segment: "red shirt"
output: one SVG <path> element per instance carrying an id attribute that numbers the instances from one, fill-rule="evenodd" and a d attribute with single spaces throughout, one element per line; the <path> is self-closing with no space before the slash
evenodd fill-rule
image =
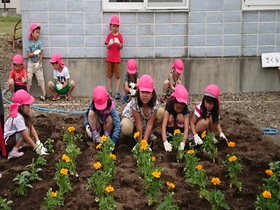
<path id="1" fill-rule="evenodd" d="M 107 60 L 105 61 L 112 62 L 116 63 L 121 62 L 120 54 L 120 50 L 118 44 L 114 43 L 109 47 L 106 59 Z M 121 34 L 119 32 L 118 35 L 114 35 L 111 33 L 110 32 L 107 36 L 105 43 L 107 45 L 109 43 L 110 39 L 118 38 L 120 42 L 120 44 L 123 44 L 123 38 Z"/>
<path id="2" fill-rule="evenodd" d="M 25 69 L 23 68 L 18 72 L 14 69 L 11 70 L 9 77 L 10 78 L 14 80 L 15 84 L 22 86 L 26 86 L 26 84 L 24 83 L 22 83 L 22 77 L 27 77 L 27 74 Z"/>

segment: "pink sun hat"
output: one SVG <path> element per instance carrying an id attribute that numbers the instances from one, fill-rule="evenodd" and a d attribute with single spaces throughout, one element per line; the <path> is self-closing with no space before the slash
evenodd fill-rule
<path id="1" fill-rule="evenodd" d="M 32 34 L 34 30 L 38 28 L 38 29 L 42 29 L 41 28 L 38 24 L 35 23 L 31 25 L 30 28 L 28 36 L 28 39 L 31 40 L 32 38 Z"/>
<path id="2" fill-rule="evenodd" d="M 175 90 L 171 95 L 171 97 L 174 97 L 177 101 L 181 103 L 185 103 L 187 106 L 188 102 L 188 92 L 186 88 L 181 84 L 178 84 L 175 89 Z"/>
<path id="3" fill-rule="evenodd" d="M 58 62 L 62 68 L 65 66 L 64 61 L 63 63 L 62 58 L 60 54 L 56 53 L 54 53 L 49 61 L 51 63 L 53 63 Z"/>
<path id="4" fill-rule="evenodd" d="M 135 74 L 137 70 L 137 66 L 136 61 L 135 59 L 129 59 L 127 65 L 127 72 L 130 74 Z"/>
<path id="5" fill-rule="evenodd" d="M 13 60 L 13 64 L 23 64 L 23 58 L 20 54 L 16 54 L 13 58 L 12 62 Z"/>
<path id="6" fill-rule="evenodd" d="M 211 84 L 207 86 L 204 91 L 204 95 L 209 96 L 214 98 L 219 99 L 220 91 L 219 87 L 215 84 Z"/>
<path id="7" fill-rule="evenodd" d="M 170 69 L 175 69 L 175 70 L 177 73 L 182 74 L 184 70 L 184 64 L 181 59 L 175 59 L 174 63 L 173 64 Z"/>
<path id="8" fill-rule="evenodd" d="M 103 86 L 98 86 L 96 87 L 95 87 L 93 91 L 93 95 L 94 105 L 97 110 L 103 110 L 107 107 L 107 103 L 109 96 L 109 95 L 105 87 Z"/>
<path id="9" fill-rule="evenodd" d="M 13 102 L 10 106 L 10 115 L 12 118 L 16 117 L 16 116 L 18 112 L 18 107 L 21 105 L 28 105 L 32 104 L 35 100 L 33 96 L 32 96 L 26 91 L 21 89 L 17 91 L 13 94 L 12 101 Z"/>
<path id="10" fill-rule="evenodd" d="M 141 76 L 139 80 L 139 90 L 142 91 L 149 92 L 153 92 L 154 88 L 154 83 L 152 77 L 149 75 L 145 74 Z"/>

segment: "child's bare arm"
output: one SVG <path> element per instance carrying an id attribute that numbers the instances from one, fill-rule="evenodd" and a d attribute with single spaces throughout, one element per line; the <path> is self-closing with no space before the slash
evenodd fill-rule
<path id="1" fill-rule="evenodd" d="M 142 124 L 141 119 L 139 113 L 134 110 L 132 110 L 132 113 L 135 121 L 136 127 L 136 132 L 139 132 L 139 136 L 138 139 L 139 141 L 142 140 Z"/>
<path id="2" fill-rule="evenodd" d="M 153 127 L 156 117 L 156 113 L 157 112 L 153 113 L 149 120 L 148 120 L 145 132 L 144 137 L 145 140 L 149 140 L 150 135 L 152 131 Z"/>

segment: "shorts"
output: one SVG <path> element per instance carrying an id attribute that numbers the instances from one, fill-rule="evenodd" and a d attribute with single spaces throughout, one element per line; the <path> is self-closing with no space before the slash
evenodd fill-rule
<path id="1" fill-rule="evenodd" d="M 58 90 L 56 86 L 56 82 L 54 80 L 54 88 L 57 93 L 63 95 L 67 94 L 70 88 L 70 82 L 69 80 L 67 86 L 63 88 L 60 90 Z"/>
<path id="2" fill-rule="evenodd" d="M 120 65 L 121 67 L 120 63 L 117 63 L 109 62 L 107 60 L 106 65 L 106 74 L 107 78 L 112 78 L 114 72 L 116 78 L 119 79 L 120 77 Z"/>
<path id="3" fill-rule="evenodd" d="M 44 76 L 43 71 L 42 65 L 37 69 L 34 68 L 35 63 L 29 62 L 28 63 L 27 71 L 28 77 L 28 84 L 31 85 L 32 85 L 32 83 L 33 75 L 35 74 L 38 84 L 38 86 L 45 86 Z"/>
<path id="4" fill-rule="evenodd" d="M 12 135 L 8 137 L 6 137 L 5 141 L 5 145 L 6 153 L 8 154 L 13 148 L 16 145 L 17 141 L 18 141 L 23 138 L 21 133 L 20 132 L 16 132 L 18 133 L 15 133 Z"/>
<path id="5" fill-rule="evenodd" d="M 27 91 L 27 87 L 22 85 L 17 85 L 15 82 L 14 87 L 15 92 L 22 89 L 23 90 Z"/>

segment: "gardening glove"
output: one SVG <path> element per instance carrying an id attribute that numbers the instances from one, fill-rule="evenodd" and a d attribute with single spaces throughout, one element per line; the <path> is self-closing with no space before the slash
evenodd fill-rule
<path id="1" fill-rule="evenodd" d="M 203 142 L 201 138 L 199 137 L 197 133 L 194 135 L 194 141 L 196 145 L 200 145 L 204 143 Z"/>
<path id="2" fill-rule="evenodd" d="M 179 150 L 184 150 L 185 148 L 185 143 L 183 142 L 181 142 L 179 148 Z"/>
<path id="3" fill-rule="evenodd" d="M 130 88 L 134 89 L 135 87 L 135 83 L 131 82 L 129 84 Z"/>
<path id="4" fill-rule="evenodd" d="M 21 78 L 22 83 L 25 83 L 26 81 L 24 77 Z"/>
<path id="5" fill-rule="evenodd" d="M 42 148 L 41 149 L 41 150 L 46 153 L 48 152 L 47 148 L 44 147 L 43 142 L 42 144 L 40 140 L 37 140 L 36 143 L 37 146 Z"/>
<path id="6" fill-rule="evenodd" d="M 89 125 L 87 125 L 86 128 L 86 132 L 89 138 L 92 138 L 92 133 Z"/>
<path id="7" fill-rule="evenodd" d="M 112 39 L 110 39 L 108 45 L 111 46 L 114 42 L 114 40 Z"/>
<path id="8" fill-rule="evenodd" d="M 136 90 L 131 88 L 130 87 L 130 92 L 131 96 L 135 96 L 136 92 Z"/>
<path id="9" fill-rule="evenodd" d="M 62 89 L 62 85 L 63 84 L 59 83 L 56 85 L 57 89 L 57 90 L 61 90 Z"/>
<path id="10" fill-rule="evenodd" d="M 115 43 L 119 45 L 120 43 L 119 39 L 115 37 L 114 39 L 114 43 Z"/>
<path id="11" fill-rule="evenodd" d="M 216 143 L 217 145 L 218 141 L 215 137 L 214 135 L 212 139 L 212 140 L 215 145 Z"/>
<path id="12" fill-rule="evenodd" d="M 39 49 L 33 52 L 35 54 L 33 55 L 37 55 L 40 54 L 41 50 Z"/>
<path id="13" fill-rule="evenodd" d="M 38 62 L 34 64 L 34 68 L 35 70 L 39 69 L 40 65 L 39 62 Z"/>
<path id="14" fill-rule="evenodd" d="M 172 146 L 166 139 L 163 144 L 165 149 L 165 151 L 171 152 L 172 150 Z"/>
<path id="15" fill-rule="evenodd" d="M 228 142 L 228 140 L 222 131 L 219 135 L 221 139 L 226 140 L 224 141 Z"/>

